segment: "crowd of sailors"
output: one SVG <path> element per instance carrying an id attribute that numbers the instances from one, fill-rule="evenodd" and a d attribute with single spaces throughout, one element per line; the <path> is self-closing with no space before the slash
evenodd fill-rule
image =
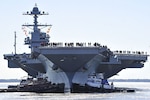
<path id="1" fill-rule="evenodd" d="M 118 51 L 119 50 L 115 51 L 112 53 L 119 54 L 129 54 L 142 55 L 147 55 L 147 52 L 139 51 L 120 51 L 122 50 Z"/>
<path id="2" fill-rule="evenodd" d="M 66 43 L 60 42 L 52 42 L 48 44 L 48 46 L 53 47 L 106 47 L 107 49 L 107 46 L 101 45 L 102 44 L 95 42 L 96 43 L 87 42 L 89 43 L 81 42 L 75 42 L 77 43 L 71 42 L 67 43 L 66 41 Z M 113 51 L 114 54 L 130 54 L 143 55 L 147 55 L 147 52 L 139 51 L 123 51 L 119 50 L 121 51 L 118 50 L 117 51 Z"/>
<path id="3" fill-rule="evenodd" d="M 96 43 L 87 42 L 89 43 L 82 42 L 78 42 L 76 43 L 72 42 L 68 43 L 56 42 L 53 42 L 49 43 L 49 46 L 54 47 L 65 47 L 63 46 L 68 47 L 105 47 L 103 46 L 99 43 L 95 42 Z"/>

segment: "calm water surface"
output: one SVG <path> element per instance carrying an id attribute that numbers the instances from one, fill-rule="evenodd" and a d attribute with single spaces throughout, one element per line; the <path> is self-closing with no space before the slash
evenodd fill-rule
<path id="1" fill-rule="evenodd" d="M 138 90 L 134 93 L 78 93 L 72 94 L 68 93 L 64 94 L 48 93 L 38 93 L 22 92 L 5 93 L 0 93 L 0 100 L 150 100 L 150 82 L 119 82 L 115 82 L 114 85 L 118 87 L 124 87 L 135 88 Z M 9 85 L 12 84 L 10 85 L 18 84 L 16 83 L 0 83 L 0 88 L 5 88 Z"/>

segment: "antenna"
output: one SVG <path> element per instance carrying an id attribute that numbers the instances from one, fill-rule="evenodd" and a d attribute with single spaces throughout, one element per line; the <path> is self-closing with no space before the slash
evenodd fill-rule
<path id="1" fill-rule="evenodd" d="M 14 33 L 14 51 L 16 55 L 16 30 Z"/>
<path id="2" fill-rule="evenodd" d="M 23 13 L 23 15 L 32 15 L 34 19 L 34 22 L 33 23 L 35 24 L 31 25 L 32 24 L 23 25 L 21 26 L 32 27 L 33 27 L 34 32 L 38 31 L 38 27 L 42 27 L 53 26 L 51 25 L 42 25 L 38 24 L 38 20 L 37 22 L 38 16 L 44 15 L 48 15 L 48 13 L 46 13 L 43 11 L 44 12 L 39 11 L 38 6 L 37 8 L 37 4 L 35 4 L 35 6 L 31 12 L 27 11 L 26 13 Z"/>
<path id="3" fill-rule="evenodd" d="M 37 3 L 35 3 L 35 7 L 37 7 Z"/>

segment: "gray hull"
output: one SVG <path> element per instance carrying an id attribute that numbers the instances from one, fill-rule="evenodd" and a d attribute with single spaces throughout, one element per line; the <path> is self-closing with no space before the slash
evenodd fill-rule
<path id="1" fill-rule="evenodd" d="M 6 58 L 9 62 L 9 67 L 12 68 L 21 68 L 27 72 L 30 75 L 34 77 L 39 73 L 37 72 L 44 73 L 45 73 L 48 78 L 48 80 L 52 82 L 53 83 L 65 83 L 65 88 L 71 88 L 73 82 L 74 83 L 84 85 L 86 82 L 89 74 L 94 73 L 103 73 L 105 79 L 109 78 L 115 75 L 123 69 L 128 68 L 141 68 L 145 65 L 142 64 L 147 60 L 147 55 L 145 54 L 137 54 L 117 53 L 112 53 L 108 48 L 104 47 L 92 47 L 94 48 L 88 47 L 80 47 L 82 48 L 76 47 L 69 47 L 71 48 L 65 47 L 60 47 L 56 48 L 50 47 L 46 47 L 44 48 L 39 48 L 40 50 L 39 51 L 41 52 L 35 52 L 32 56 L 34 55 L 35 59 L 32 59 L 30 54 L 18 55 L 18 59 L 11 59 L 15 56 L 5 55 L 5 60 Z"/>

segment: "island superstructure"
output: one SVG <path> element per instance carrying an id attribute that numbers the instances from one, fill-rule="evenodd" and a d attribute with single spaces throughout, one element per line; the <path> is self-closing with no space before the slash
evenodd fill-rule
<path id="1" fill-rule="evenodd" d="M 76 42 L 78 43 L 69 42 L 65 43 L 59 42 L 53 42 L 49 41 L 50 36 L 45 32 L 41 32 L 41 27 L 45 27 L 49 26 L 51 27 L 53 25 L 44 25 L 38 24 L 38 17 L 44 15 L 49 15 L 43 11 L 39 11 L 38 7 L 36 5 L 31 12 L 28 11 L 22 15 L 28 15 L 33 16 L 34 20 L 33 24 L 27 24 L 22 26 L 27 27 L 31 27 L 34 29 L 31 33 L 31 37 L 26 37 L 24 41 L 25 45 L 29 45 L 30 50 L 31 48 L 31 53 L 13 54 L 4 54 L 4 59 L 8 60 L 8 67 L 11 68 L 20 68 L 27 72 L 29 76 L 35 77 L 39 74 L 42 74 L 47 77 L 47 80 L 55 84 L 62 83 L 66 84 L 65 85 L 65 91 L 69 91 L 73 88 L 73 84 L 85 85 L 88 79 L 88 75 L 95 73 L 99 73 L 103 74 L 104 79 L 108 80 L 107 79 L 115 75 L 122 70 L 126 68 L 141 68 L 144 66 L 144 62 L 146 61 L 148 56 L 147 53 L 143 52 L 135 51 L 137 52 L 129 51 L 112 51 L 106 46 L 101 45 L 97 42 L 93 43 L 82 43 Z"/>

